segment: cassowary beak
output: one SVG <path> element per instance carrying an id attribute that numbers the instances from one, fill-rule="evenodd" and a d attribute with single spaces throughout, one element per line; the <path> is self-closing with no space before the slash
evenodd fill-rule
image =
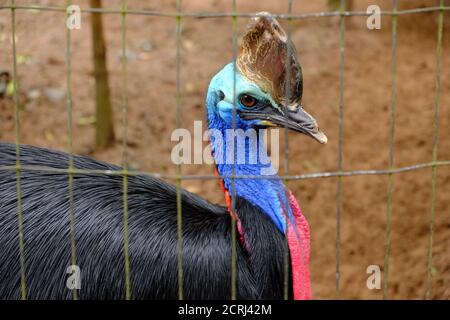
<path id="1" fill-rule="evenodd" d="M 274 100 L 258 111 L 244 111 L 239 115 L 244 119 L 259 119 L 262 125 L 286 127 L 295 131 L 303 133 L 312 137 L 319 142 L 323 144 L 327 142 L 327 137 L 319 128 L 315 119 L 301 107 L 303 88 L 303 82 L 301 65 L 298 60 L 296 48 L 275 18 L 267 13 L 263 12 L 251 20 L 247 27 L 247 31 L 243 38 L 236 64 L 241 74 L 256 84 Z"/>
<path id="2" fill-rule="evenodd" d="M 327 143 L 328 140 L 326 136 L 319 128 L 315 119 L 300 106 L 293 110 L 289 109 L 285 109 L 285 115 L 275 115 L 271 117 L 271 122 L 281 127 L 286 127 L 294 131 L 300 132 L 309 136 L 310 136 L 319 142 L 323 144 Z"/>
<path id="3" fill-rule="evenodd" d="M 273 126 L 286 127 L 294 131 L 302 133 L 311 137 L 323 144 L 327 143 L 328 140 L 326 136 L 319 128 L 315 119 L 300 106 L 293 108 L 274 108 L 269 103 L 266 107 L 258 111 L 240 111 L 239 115 L 242 119 L 249 120 L 259 120 L 262 125 L 267 126 Z"/>

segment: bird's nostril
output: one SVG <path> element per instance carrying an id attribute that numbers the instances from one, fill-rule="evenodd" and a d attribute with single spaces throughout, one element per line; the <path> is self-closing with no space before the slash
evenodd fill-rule
<path id="1" fill-rule="evenodd" d="M 316 126 L 314 122 L 310 122 L 306 124 L 305 127 L 310 130 L 312 130 L 316 128 Z"/>
<path id="2" fill-rule="evenodd" d="M 224 99 L 225 97 L 225 95 L 223 91 L 219 90 L 218 92 L 218 96 L 220 101 Z"/>

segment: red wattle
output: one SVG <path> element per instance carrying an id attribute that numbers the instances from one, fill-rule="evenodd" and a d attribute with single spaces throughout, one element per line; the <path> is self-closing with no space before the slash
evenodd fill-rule
<path id="1" fill-rule="evenodd" d="M 296 235 L 292 224 L 288 221 L 288 243 L 290 252 L 292 272 L 294 299 L 297 300 L 308 300 L 312 299 L 309 264 L 310 254 L 310 229 L 308 223 L 291 191 L 289 191 L 289 202 L 294 218 L 297 233 L 299 238 Z"/>
<path id="2" fill-rule="evenodd" d="M 294 218 L 298 238 L 288 218 L 288 244 L 290 252 L 293 284 L 294 300 L 311 300 L 312 298 L 309 264 L 310 254 L 310 230 L 309 225 L 298 204 L 296 199 L 289 189 L 289 202 Z M 245 240 L 243 228 L 237 216 L 233 211 L 231 198 L 216 168 L 215 172 L 219 179 L 219 183 L 221 188 L 224 193 L 229 213 L 233 217 L 237 219 L 237 226 L 241 244 L 250 252 L 250 249 Z"/>
<path id="3" fill-rule="evenodd" d="M 225 199 L 225 200 L 227 204 L 228 211 L 232 218 L 234 218 L 237 222 L 237 228 L 239 236 L 240 243 L 242 244 L 248 253 L 250 253 L 250 247 L 245 239 L 243 226 L 242 225 L 240 220 L 236 213 L 234 213 L 232 206 L 232 199 L 228 191 L 225 187 L 224 181 L 221 178 L 218 171 L 217 166 L 215 169 L 215 173 L 216 175 L 219 179 L 219 184 L 223 193 L 224 193 Z"/>

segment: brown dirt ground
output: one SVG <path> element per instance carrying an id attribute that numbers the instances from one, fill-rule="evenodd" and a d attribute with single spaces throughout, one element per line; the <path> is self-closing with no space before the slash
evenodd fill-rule
<path id="1" fill-rule="evenodd" d="M 175 126 L 175 19 L 145 16 L 130 16 L 127 20 L 127 47 L 136 55 L 129 63 L 129 136 L 131 165 L 140 170 L 164 173 L 175 173 L 175 167 L 170 160 L 171 143 L 170 135 Z M 381 30 L 369 31 L 365 26 L 365 19 L 354 17 L 347 20 L 345 59 L 345 131 L 344 170 L 367 169 L 381 169 L 387 167 L 389 114 L 391 97 L 391 19 L 384 16 Z M 42 92 L 47 88 L 66 88 L 64 15 L 56 12 L 36 12 L 19 10 L 17 14 L 17 53 L 24 57 L 18 67 L 21 106 L 21 142 L 63 150 L 67 149 L 67 118 L 64 99 L 53 103 L 43 94 L 36 99 L 26 98 L 31 89 Z M 304 104 L 316 117 L 330 139 L 325 147 L 303 136 L 290 134 L 289 174 L 337 170 L 338 142 L 339 58 L 338 18 L 319 18 L 293 22 L 292 38 L 298 49 L 304 70 Z M 437 13 L 400 16 L 398 23 L 398 90 L 395 145 L 395 167 L 428 162 L 432 159 L 432 123 L 435 92 L 435 65 Z M 343 179 L 343 199 L 341 253 L 341 298 L 378 299 L 382 297 L 382 290 L 369 290 L 366 286 L 366 267 L 372 264 L 383 266 L 385 229 L 387 176 L 358 176 Z M 393 218 L 389 281 L 389 297 L 397 299 L 422 299 L 425 291 L 428 241 L 428 225 L 431 202 L 431 168 L 394 176 Z M 92 71 L 89 16 L 85 13 L 82 18 L 82 29 L 72 32 L 73 60 L 72 84 L 74 107 L 74 152 L 119 164 L 122 156 L 120 37 L 120 15 L 104 15 L 112 96 L 115 114 L 117 142 L 107 150 L 93 150 L 94 128 L 83 121 L 94 114 L 94 86 Z M 182 126 L 192 130 L 194 120 L 204 119 L 203 101 L 209 80 L 218 69 L 229 61 L 232 55 L 232 30 L 229 18 L 201 19 L 186 18 L 182 20 L 181 77 L 182 87 Z M 315 299 L 331 299 L 335 295 L 336 178 L 289 182 L 289 187 L 293 190 L 309 220 L 312 231 L 312 279 Z M 433 254 L 434 273 L 432 299 L 449 299 L 450 293 L 450 167 L 438 167 Z M 442 61 L 440 136 L 438 159 L 450 160 L 450 94 L 449 15 L 446 15 Z M 10 14 L 8 10 L 0 10 L 0 69 L 12 71 Z M 0 140 L 14 141 L 13 103 L 10 98 L 0 99 Z M 237 10 L 245 12 L 267 11 L 282 13 L 287 11 L 287 1 L 260 0 L 244 1 L 237 1 Z M 207 0 L 184 0 L 182 10 L 222 12 L 231 10 L 231 1 Z M 183 186 L 215 202 L 223 202 L 221 193 L 215 181 L 184 181 Z M 175 1 L 154 2 L 130 0 L 129 7 L 166 11 L 175 11 Z M 294 13 L 326 10 L 325 1 L 294 1 Z M 212 174 L 212 169 L 206 165 L 191 165 L 181 168 L 184 174 Z M 376 3 L 386 10 L 390 10 L 390 1 L 355 1 L 355 10 L 365 10 L 369 4 Z M 401 9 L 433 5 L 436 1 L 399 1 Z M 19 4 L 35 3 L 60 5 L 61 1 L 43 1 L 18 1 Z M 238 20 L 238 33 L 242 33 L 248 20 L 244 18 Z M 119 8 L 118 1 L 104 1 L 106 7 Z M 148 43 L 152 44 L 149 52 L 141 49 Z M 83 7 L 88 1 L 77 1 Z"/>

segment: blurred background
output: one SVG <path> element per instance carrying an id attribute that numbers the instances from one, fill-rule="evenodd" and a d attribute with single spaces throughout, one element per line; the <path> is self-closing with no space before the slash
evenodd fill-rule
<path id="1" fill-rule="evenodd" d="M 175 18 L 129 15 L 127 19 L 127 44 L 129 115 L 129 158 L 131 169 L 175 175 L 176 167 L 169 158 L 174 144 L 169 138 L 176 127 Z M 389 144 L 389 117 L 391 97 L 391 17 L 382 17 L 380 30 L 367 30 L 365 17 L 346 18 L 345 47 L 345 120 L 344 170 L 387 169 Z M 66 74 L 66 17 L 65 13 L 33 10 L 17 10 L 16 33 L 18 73 L 18 93 L 21 110 L 21 143 L 67 151 Z M 309 138 L 294 133 L 289 135 L 289 175 L 338 170 L 339 60 L 339 17 L 293 20 L 292 39 L 297 47 L 304 74 L 304 106 L 316 119 L 330 140 L 324 147 Z M 432 161 L 432 126 L 434 102 L 438 12 L 398 16 L 397 77 L 397 105 L 394 168 Z M 119 14 L 102 14 L 115 138 L 103 148 L 96 144 L 95 86 L 90 13 L 82 13 L 81 29 L 72 31 L 73 152 L 120 165 L 122 161 L 121 19 Z M 383 267 L 386 220 L 387 176 L 356 176 L 343 178 L 343 207 L 341 225 L 341 298 L 382 299 L 383 290 L 368 290 L 366 269 L 370 264 Z M 431 202 L 431 168 L 394 175 L 393 215 L 388 297 L 398 299 L 420 299 L 424 297 L 427 274 L 428 225 Z M 231 18 L 188 18 L 182 18 L 181 47 L 181 127 L 193 130 L 193 120 L 204 120 L 204 99 L 210 78 L 233 57 Z M 288 182 L 311 225 L 312 238 L 311 261 L 313 291 L 315 299 L 330 299 L 335 297 L 336 239 L 336 178 L 320 179 Z M 433 256 L 433 285 L 431 297 L 435 299 L 450 299 L 450 166 L 438 167 Z M 444 19 L 441 88 L 441 109 L 438 160 L 450 160 L 450 15 L 446 11 Z M 11 10 L 0 10 L 0 70 L 12 74 Z M 14 106 L 11 93 L 6 90 L 0 97 L 0 140 L 14 142 Z M 237 0 L 237 11 L 251 13 L 262 11 L 287 13 L 288 0 Z M 183 0 L 181 10 L 189 12 L 232 12 L 232 0 Z M 225 203 L 217 181 L 188 181 L 182 183 L 183 187 L 217 203 Z M 128 0 L 128 8 L 176 12 L 176 1 Z M 334 2 L 293 0 L 293 14 L 331 10 Z M 390 0 L 353 0 L 352 10 L 365 11 L 369 5 L 376 4 L 388 12 L 393 8 Z M 399 0 L 399 10 L 439 5 L 435 0 Z M 206 165 L 183 165 L 182 174 L 213 174 L 213 167 Z M 18 5 L 62 6 L 62 1 L 18 1 Z M 120 0 L 103 1 L 103 8 L 120 9 Z M 242 34 L 249 19 L 238 18 L 237 35 Z M 89 7 L 89 1 L 74 1 L 83 8 Z M 283 142 L 279 150 L 283 165 Z M 10 1 L 0 0 L 0 5 L 8 5 Z M 279 173 L 285 174 L 282 164 Z"/>

